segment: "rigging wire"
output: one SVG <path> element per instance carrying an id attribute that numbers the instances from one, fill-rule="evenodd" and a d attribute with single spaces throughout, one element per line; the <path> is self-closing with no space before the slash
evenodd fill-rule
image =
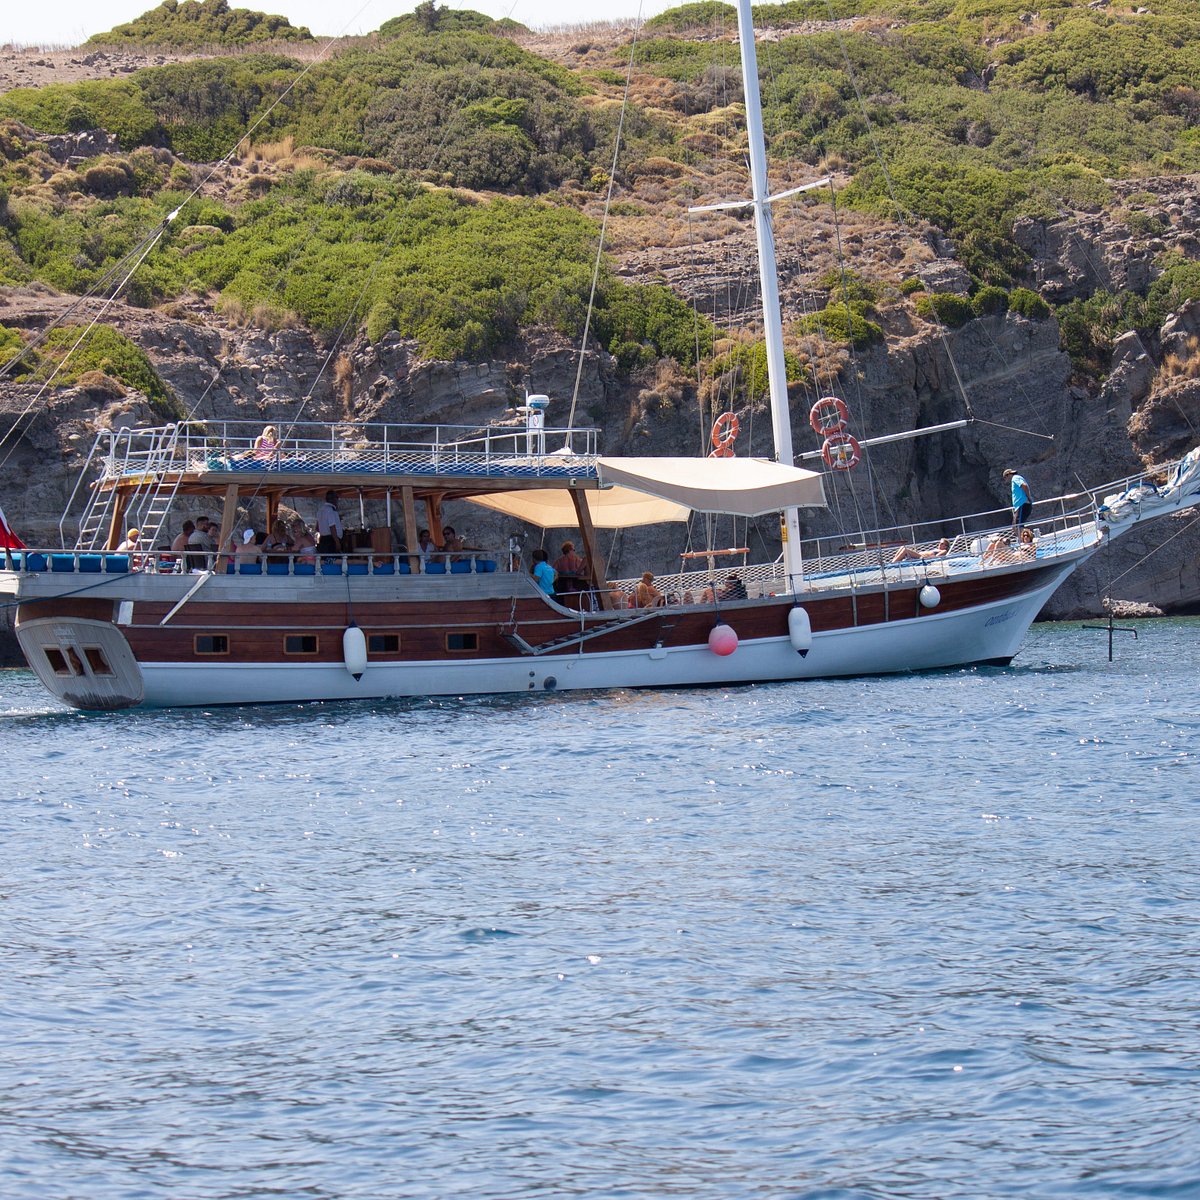
<path id="1" fill-rule="evenodd" d="M 201 192 L 213 178 L 235 155 L 239 145 L 253 134 L 315 66 L 322 61 L 330 48 L 374 0 L 365 0 L 348 19 L 338 33 L 329 37 L 313 58 L 236 141 L 226 154 L 212 164 L 208 172 L 177 207 L 167 214 L 157 227 L 91 287 L 88 293 L 50 322 L 33 344 L 27 347 L 0 372 L 0 378 L 27 354 L 44 343 L 49 334 L 83 303 L 97 294 L 102 286 L 113 278 L 123 264 L 136 255 L 133 265 L 112 291 L 84 331 L 56 366 L 50 377 L 0 439 L 0 448 L 16 430 L 21 420 L 31 412 L 50 384 L 61 372 L 103 314 L 114 302 L 150 252 L 185 206 Z M 15 449 L 16 441 L 0 463 L 0 468 L 6 465 Z"/>
<path id="2" fill-rule="evenodd" d="M 1187 532 L 1200 521 L 1200 515 L 1196 515 L 1186 524 L 1157 546 L 1150 550 L 1140 557 L 1128 568 L 1114 578 L 1109 579 L 1107 587 L 1111 591 L 1112 586 L 1134 571 L 1177 538 Z"/>
<path id="3" fill-rule="evenodd" d="M 642 6 L 640 2 L 634 23 L 622 102 L 614 143 L 612 160 L 591 283 L 588 303 L 567 424 L 568 431 L 573 428 L 580 388 L 586 350 L 602 262 L 605 239 L 614 189 L 626 114 L 628 108 L 634 62 L 642 20 Z M 566 448 L 570 449 L 571 435 L 567 433 Z"/>

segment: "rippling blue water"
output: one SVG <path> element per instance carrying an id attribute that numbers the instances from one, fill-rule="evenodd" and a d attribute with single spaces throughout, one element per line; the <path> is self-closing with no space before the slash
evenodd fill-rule
<path id="1" fill-rule="evenodd" d="M 913 1197 L 1200 1196 L 1200 1102 L 1197 621 L 1144 623 L 1107 664 L 1104 635 L 1069 626 L 1036 627 L 1014 668 L 871 680 L 710 690 L 83 716 L 57 708 L 24 672 L 1 673 L 3 922 L 0 944 L 0 1189 L 7 1198 L 444 1197 Z"/>

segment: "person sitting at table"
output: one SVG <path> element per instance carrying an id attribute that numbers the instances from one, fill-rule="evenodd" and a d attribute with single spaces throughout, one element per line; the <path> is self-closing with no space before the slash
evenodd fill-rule
<path id="1" fill-rule="evenodd" d="M 256 531 L 251 527 L 244 531 L 241 542 L 237 544 L 235 555 L 238 564 L 259 562 L 261 555 L 260 547 L 257 541 Z"/>
<path id="2" fill-rule="evenodd" d="M 444 555 L 444 561 L 449 562 L 463 561 L 466 556 L 461 552 L 466 548 L 463 540 L 457 533 L 452 525 L 443 527 L 443 543 L 441 548 Z"/>
<path id="3" fill-rule="evenodd" d="M 665 598 L 661 591 L 654 585 L 652 572 L 645 571 L 635 589 L 635 597 L 636 607 L 657 607 L 665 604 Z"/>
<path id="4" fill-rule="evenodd" d="M 549 564 L 547 552 L 540 548 L 533 551 L 531 573 L 543 592 L 552 597 L 555 593 L 555 572 L 553 567 Z"/>
<path id="5" fill-rule="evenodd" d="M 297 563 L 310 564 L 315 563 L 317 541 L 303 520 L 297 520 L 292 530 L 292 549 Z"/>
<path id="6" fill-rule="evenodd" d="M 581 592 L 585 587 L 586 565 L 584 559 L 576 553 L 573 542 L 567 541 L 562 544 L 560 557 L 553 564 L 557 576 L 556 589 L 559 595 Z"/>
<path id="7" fill-rule="evenodd" d="M 270 531 L 262 545 L 262 551 L 270 556 L 269 561 L 286 562 L 286 555 L 291 551 L 292 546 L 285 523 L 280 518 L 276 518 L 272 523 Z"/>

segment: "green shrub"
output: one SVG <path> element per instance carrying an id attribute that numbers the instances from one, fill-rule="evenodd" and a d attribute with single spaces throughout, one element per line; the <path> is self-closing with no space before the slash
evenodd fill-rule
<path id="1" fill-rule="evenodd" d="M 925 293 L 916 298 L 916 312 L 924 319 L 952 328 L 959 328 L 975 316 L 971 300 L 953 293 Z"/>
<path id="2" fill-rule="evenodd" d="M 53 330 L 40 348 L 41 361 L 37 373 L 39 378 L 49 379 L 57 366 L 63 366 L 53 381 L 60 386 L 71 386 L 87 373 L 97 371 L 131 388 L 142 392 L 164 416 L 184 416 L 182 407 L 158 374 L 143 351 L 117 330 L 108 326 L 96 325 L 84 334 L 83 327 L 64 325 Z"/>
<path id="3" fill-rule="evenodd" d="M 996 315 L 1006 313 L 1009 307 L 1009 294 L 1002 288 L 990 285 L 980 288 L 972 298 L 972 308 L 976 316 Z"/>
<path id="4" fill-rule="evenodd" d="M 242 9 L 230 9 L 227 0 L 165 0 L 162 4 L 130 22 L 88 38 L 88 45 L 127 45 L 170 46 L 182 49 L 205 49 L 212 46 L 242 46 L 269 41 L 308 42 L 314 40 L 307 28 L 292 26 L 286 18 Z"/>
<path id="5" fill-rule="evenodd" d="M 1051 315 L 1050 306 L 1035 291 L 1022 287 L 1018 287 L 1013 289 L 1009 296 L 1009 309 L 1026 318 L 1033 320 L 1043 320 Z"/>
<path id="6" fill-rule="evenodd" d="M 0 325 L 0 368 L 4 367 L 20 354 L 24 348 L 25 342 L 20 333 L 16 330 Z M 32 354 L 24 361 L 7 374 L 9 378 L 22 378 L 30 372 L 36 364 L 37 358 L 36 354 Z"/>
<path id="7" fill-rule="evenodd" d="M 438 8 L 432 0 L 423 0 L 413 11 L 388 20 L 379 27 L 380 38 L 387 39 L 412 33 L 429 34 L 433 33 L 442 34 L 455 31 L 478 31 L 509 34 L 528 31 L 526 27 L 518 22 L 508 18 L 496 20 L 482 13 L 467 9 Z"/>
<path id="8" fill-rule="evenodd" d="M 870 305 L 878 298 L 878 288 L 855 271 L 847 269 L 833 269 L 820 276 L 816 286 L 829 294 L 838 301 L 846 303 L 860 302 Z"/>
<path id="9" fill-rule="evenodd" d="M 830 303 L 820 312 L 804 318 L 797 325 L 797 332 L 806 335 L 816 335 L 834 342 L 848 343 L 855 347 L 861 347 L 883 340 L 882 327 L 868 319 L 869 306 L 864 301 L 856 300 L 847 305 L 839 302 Z"/>
<path id="10" fill-rule="evenodd" d="M 903 280 L 899 286 L 900 292 L 904 295 L 911 295 L 915 293 L 925 291 L 925 284 L 920 278 L 913 276 Z"/>
<path id="11" fill-rule="evenodd" d="M 648 32 L 685 32 L 697 29 L 709 29 L 719 25 L 729 28 L 737 28 L 737 11 L 734 6 L 721 0 L 697 0 L 667 10 L 645 21 L 643 28 Z"/>
<path id="12" fill-rule="evenodd" d="M 704 375 L 708 378 L 720 381 L 722 393 L 731 398 L 734 407 L 758 401 L 769 394 L 768 360 L 765 341 L 740 344 L 727 353 L 715 358 L 705 367 Z M 798 357 L 785 349 L 785 374 L 789 384 L 802 381 L 806 375 Z"/>
<path id="13" fill-rule="evenodd" d="M 0 95 L 0 115 L 16 119 L 41 133 L 63 134 L 101 127 L 116 136 L 123 150 L 161 142 L 163 133 L 156 114 L 146 102 L 142 89 L 131 79 L 86 81 L 70 84 L 50 84 L 37 88 L 19 88 Z"/>
<path id="14" fill-rule="evenodd" d="M 623 369 L 628 370 L 668 356 L 687 368 L 695 365 L 697 348 L 702 358 L 711 355 L 714 331 L 711 322 L 695 313 L 693 309 L 667 288 L 660 285 L 630 284 L 620 280 L 612 280 L 605 289 L 595 314 L 594 323 L 598 339 L 618 360 Z"/>

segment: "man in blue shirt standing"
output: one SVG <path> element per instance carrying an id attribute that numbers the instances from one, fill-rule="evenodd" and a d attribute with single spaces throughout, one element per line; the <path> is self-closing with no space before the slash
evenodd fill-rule
<path id="1" fill-rule="evenodd" d="M 1018 531 L 1023 527 L 1031 512 L 1033 504 L 1031 491 L 1027 482 L 1023 476 L 1010 467 L 1003 472 L 1003 477 L 1011 482 L 1011 502 L 1013 513 L 1013 524 L 1014 530 Z"/>

